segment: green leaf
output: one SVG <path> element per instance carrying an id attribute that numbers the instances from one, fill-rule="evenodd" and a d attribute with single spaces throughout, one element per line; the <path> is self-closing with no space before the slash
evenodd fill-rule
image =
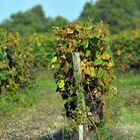
<path id="1" fill-rule="evenodd" d="M 76 25 L 77 31 L 81 31 L 81 30 L 83 27 L 84 26 L 80 23 L 79 23 Z"/>
<path id="2" fill-rule="evenodd" d="M 63 70 L 66 74 L 68 72 L 69 68 L 69 64 L 67 64 L 64 68 Z"/>
<path id="3" fill-rule="evenodd" d="M 89 43 L 88 40 L 84 40 L 83 43 L 82 43 L 84 48 L 88 48 Z"/>
<path id="4" fill-rule="evenodd" d="M 110 37 L 106 37 L 105 40 L 107 45 L 108 45 L 112 42 L 111 41 Z"/>
<path id="5" fill-rule="evenodd" d="M 51 61 L 51 63 L 55 63 L 57 61 L 57 57 L 55 56 Z"/>
<path id="6" fill-rule="evenodd" d="M 82 57 L 86 54 L 81 51 L 80 52 L 80 56 L 82 56 Z"/>
<path id="7" fill-rule="evenodd" d="M 94 67 L 90 67 L 91 75 L 93 77 L 97 76 L 96 75 Z"/>
<path id="8" fill-rule="evenodd" d="M 100 67 L 97 74 L 97 77 L 100 78 L 104 76 L 104 70 Z"/>
<path id="9" fill-rule="evenodd" d="M 103 64 L 103 60 L 101 59 L 96 59 L 94 62 L 95 67 L 97 65 L 102 65 Z"/>
<path id="10" fill-rule="evenodd" d="M 87 50 L 86 53 L 86 57 L 90 56 L 91 53 L 90 50 Z"/>

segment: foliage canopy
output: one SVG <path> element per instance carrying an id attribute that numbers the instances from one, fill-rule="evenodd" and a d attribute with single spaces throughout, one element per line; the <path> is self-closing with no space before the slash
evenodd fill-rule
<path id="1" fill-rule="evenodd" d="M 54 77 L 56 81 L 57 85 L 57 89 L 61 94 L 64 100 L 65 98 L 66 100 L 65 108 L 67 106 L 75 106 L 70 104 L 73 104 L 78 105 L 77 100 L 77 96 L 75 92 L 75 82 L 73 64 L 72 57 L 72 53 L 75 52 L 79 52 L 80 54 L 80 59 L 81 59 L 80 63 L 82 71 L 82 83 L 84 91 L 85 99 L 90 98 L 91 100 L 91 106 L 90 111 L 95 113 L 97 116 L 101 117 L 101 112 L 103 96 L 106 95 L 113 93 L 114 89 L 111 84 L 112 80 L 114 79 L 113 70 L 114 63 L 112 57 L 112 53 L 110 49 L 110 43 L 111 43 L 107 26 L 101 23 L 95 24 L 91 21 L 91 22 L 82 23 L 82 22 L 75 23 L 67 25 L 62 28 L 58 29 L 57 27 L 56 32 L 56 34 L 58 42 L 57 45 L 57 51 L 55 56 L 52 60 L 52 65 L 54 69 Z M 67 111 L 70 109 L 71 113 L 73 109 L 71 107 Z M 77 117 L 81 115 L 79 113 L 79 115 Z"/>
<path id="2" fill-rule="evenodd" d="M 18 32 L 22 35 L 32 35 L 34 33 L 47 32 L 51 33 L 52 31 L 52 27 L 55 26 L 62 26 L 62 25 L 67 23 L 68 21 L 64 18 L 60 16 L 59 16 L 54 19 L 50 18 L 51 17 L 46 17 L 42 8 L 42 6 L 38 5 L 25 12 L 19 12 L 15 14 L 11 15 L 10 19 L 6 20 L 2 23 L 1 27 L 7 28 L 10 31 L 14 32 Z"/>
<path id="3" fill-rule="evenodd" d="M 112 33 L 117 33 L 123 30 L 128 29 L 132 29 L 140 27 L 140 4 L 139 0 L 97 0 L 94 4 L 92 3 L 87 2 L 85 5 L 83 10 L 80 15 L 79 19 L 83 20 L 87 20 L 89 17 L 94 19 L 94 20 L 99 22 L 100 21 L 102 20 L 110 25 L 110 29 Z"/>
<path id="4" fill-rule="evenodd" d="M 10 93 L 12 94 L 16 93 L 19 88 L 24 87 L 25 84 L 27 83 L 31 76 L 31 70 L 33 66 L 34 57 L 33 57 L 32 53 L 32 49 L 30 45 L 28 40 L 24 38 L 17 34 L 10 33 L 3 29 L 0 29 L 0 95 L 4 95 L 4 97 L 6 93 Z"/>

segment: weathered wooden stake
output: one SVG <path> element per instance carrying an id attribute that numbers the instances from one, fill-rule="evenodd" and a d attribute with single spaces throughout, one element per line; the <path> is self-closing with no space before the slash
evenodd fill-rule
<path id="1" fill-rule="evenodd" d="M 83 110 L 85 110 L 85 100 L 82 84 L 82 72 L 80 62 L 80 54 L 77 52 L 73 52 L 72 55 L 73 63 L 74 73 L 74 77 L 76 81 L 76 92 L 78 96 L 78 101 L 82 103 L 81 105 L 82 105 Z M 86 117 L 86 114 L 85 115 Z"/>
<path id="2" fill-rule="evenodd" d="M 78 52 L 73 52 L 72 54 L 73 64 L 74 72 L 74 76 L 76 83 L 76 93 L 78 96 L 78 102 L 82 103 L 81 104 L 81 108 L 82 106 L 83 113 L 85 113 L 85 100 L 82 84 L 82 72 L 80 62 L 80 56 Z M 79 125 L 79 140 L 83 140 L 84 138 L 84 127 L 83 125 Z M 87 114 L 83 115 L 84 117 L 85 120 L 86 115 Z"/>
<path id="3" fill-rule="evenodd" d="M 79 125 L 79 140 L 84 140 L 84 129 L 83 125 Z"/>

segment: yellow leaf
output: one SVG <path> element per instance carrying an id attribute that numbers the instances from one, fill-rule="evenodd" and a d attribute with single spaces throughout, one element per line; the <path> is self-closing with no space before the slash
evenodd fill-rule
<path id="1" fill-rule="evenodd" d="M 11 86 L 7 85 L 5 86 L 8 88 Z"/>
<path id="2" fill-rule="evenodd" d="M 51 61 L 51 63 L 55 63 L 57 61 L 57 57 L 55 56 Z"/>
<path id="3" fill-rule="evenodd" d="M 72 34 L 74 31 L 72 29 L 68 28 L 67 30 L 68 34 Z"/>
<path id="4" fill-rule="evenodd" d="M 86 68 L 84 72 L 85 72 L 85 74 L 92 76 L 90 77 L 95 77 L 96 76 L 94 67 L 90 67 L 90 66 Z"/>
<path id="5" fill-rule="evenodd" d="M 108 67 L 113 67 L 114 66 L 114 62 L 112 61 L 111 60 L 108 64 Z"/>
<path id="6" fill-rule="evenodd" d="M 118 50 L 116 51 L 116 55 L 119 55 L 117 56 L 121 55 L 122 51 L 121 53 L 121 50 Z"/>
<path id="7" fill-rule="evenodd" d="M 98 37 L 101 36 L 102 32 L 102 29 L 100 27 L 97 32 Z"/>
<path id="8" fill-rule="evenodd" d="M 61 90 L 62 91 L 64 91 L 64 87 L 65 85 L 64 80 L 60 80 L 58 86 Z"/>
<path id="9" fill-rule="evenodd" d="M 103 54 L 102 55 L 103 60 L 109 60 L 111 58 L 110 54 L 109 54 L 106 52 Z"/>

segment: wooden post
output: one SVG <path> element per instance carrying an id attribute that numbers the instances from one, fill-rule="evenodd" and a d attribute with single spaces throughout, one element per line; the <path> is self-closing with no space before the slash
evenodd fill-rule
<path id="1" fill-rule="evenodd" d="M 83 125 L 79 125 L 79 140 L 84 140 L 84 130 Z"/>
<path id="2" fill-rule="evenodd" d="M 79 107 L 82 109 L 83 113 L 85 113 L 85 99 L 82 85 L 82 72 L 80 62 L 80 56 L 78 52 L 73 52 L 72 54 L 73 64 L 74 72 L 74 76 L 76 84 L 75 86 L 76 88 L 76 93 L 78 97 L 78 104 L 79 102 L 81 106 Z M 84 138 L 84 127 L 81 123 L 81 125 L 79 125 L 79 140 L 83 140 Z M 84 118 L 82 119 L 84 119 L 86 118 L 86 114 L 85 114 L 83 116 Z"/>
<path id="3" fill-rule="evenodd" d="M 82 78 L 81 77 L 81 69 L 80 60 L 80 56 L 78 52 L 73 52 L 72 55 L 73 62 L 74 74 L 76 74 L 75 77 L 76 75 L 78 79 L 75 80 L 79 80 L 81 83 Z"/>
<path id="4" fill-rule="evenodd" d="M 82 72 L 80 62 L 80 54 L 77 52 L 73 52 L 72 54 L 73 64 L 74 72 L 74 76 L 76 83 L 76 93 L 78 96 L 78 102 L 79 102 L 83 103 L 81 104 L 84 111 L 85 111 L 85 97 L 83 96 L 85 96 L 83 91 L 82 82 Z M 85 116 L 86 118 L 86 113 Z"/>

